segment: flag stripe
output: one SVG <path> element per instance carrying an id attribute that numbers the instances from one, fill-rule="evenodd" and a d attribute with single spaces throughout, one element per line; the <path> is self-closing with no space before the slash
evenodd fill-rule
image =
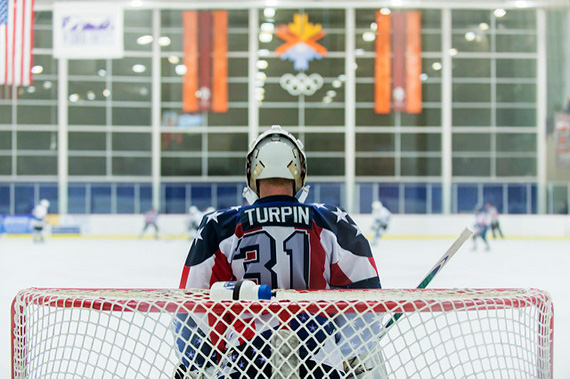
<path id="1" fill-rule="evenodd" d="M 9 0 L 8 13 L 8 17 L 7 32 L 8 36 L 7 41 L 7 73 L 5 79 L 5 84 L 12 84 L 13 60 L 14 33 L 13 31 L 14 23 L 14 0 Z"/>
<path id="2" fill-rule="evenodd" d="M 2 0 L 0 4 L 0 60 L 1 64 L 0 73 L 0 84 L 4 84 L 20 86 L 25 85 L 30 85 L 32 78 L 31 72 L 33 39 L 33 12 L 34 0 Z"/>
<path id="3" fill-rule="evenodd" d="M 6 82 L 7 66 L 7 53 L 6 49 L 7 45 L 7 33 L 6 29 L 7 29 L 5 25 L 0 25 L 0 84 L 4 84 Z"/>
<path id="4" fill-rule="evenodd" d="M 407 113 L 421 113 L 422 109 L 422 88 L 420 76 L 421 72 L 421 21 L 419 12 L 407 12 L 407 33 L 406 56 L 406 95 L 407 93 L 406 110 Z"/>
<path id="5" fill-rule="evenodd" d="M 32 81 L 32 74 L 31 72 L 33 56 L 32 52 L 33 46 L 33 18 L 34 14 L 33 9 L 33 0 L 25 0 L 25 27 L 24 29 L 27 33 L 25 40 L 24 47 L 22 77 L 22 84 L 26 86 L 30 85 Z"/>
<path id="6" fill-rule="evenodd" d="M 21 83 L 22 67 L 22 60 L 24 27 L 23 18 L 24 13 L 23 4 L 25 0 L 20 0 L 16 2 L 15 11 L 14 36 L 15 35 L 14 49 L 13 60 L 13 83 L 18 85 Z"/>
<path id="7" fill-rule="evenodd" d="M 213 38 L 212 76 L 212 112 L 228 112 L 228 59 L 227 55 L 228 47 L 227 31 L 228 23 L 228 11 L 213 11 L 213 29 L 214 33 Z"/>

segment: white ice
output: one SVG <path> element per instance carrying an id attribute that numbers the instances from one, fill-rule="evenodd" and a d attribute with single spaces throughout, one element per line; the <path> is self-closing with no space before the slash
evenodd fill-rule
<path id="1" fill-rule="evenodd" d="M 28 238 L 0 238 L 0 337 L 0 378 L 9 378 L 11 374 L 10 353 L 10 304 L 18 290 L 30 287 L 117 288 L 177 288 L 189 243 L 183 240 L 157 240 L 49 239 L 45 244 L 35 244 Z M 431 283 L 430 288 L 500 288 L 531 287 L 549 291 L 553 298 L 555 311 L 554 334 L 554 378 L 570 378 L 570 348 L 567 342 L 570 338 L 570 240 L 508 240 L 490 240 L 491 252 L 484 252 L 481 245 L 478 251 L 471 251 L 471 240 L 466 244 Z M 439 239 L 428 240 L 384 239 L 375 250 L 383 288 L 414 288 L 452 242 L 451 240 Z"/>

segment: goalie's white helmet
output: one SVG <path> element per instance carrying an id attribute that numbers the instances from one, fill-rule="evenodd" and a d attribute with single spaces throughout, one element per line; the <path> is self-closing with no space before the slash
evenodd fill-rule
<path id="1" fill-rule="evenodd" d="M 295 194 L 301 190 L 304 185 L 307 171 L 306 157 L 303 151 L 303 144 L 290 133 L 284 130 L 278 125 L 273 125 L 270 129 L 261 134 L 252 144 L 246 158 L 246 169 L 247 185 L 254 193 L 258 194 L 257 180 L 262 179 L 277 178 L 290 179 L 294 181 L 294 192 Z"/>
<path id="2" fill-rule="evenodd" d="M 47 199 L 43 199 L 40 201 L 40 205 L 46 208 L 46 209 L 49 208 L 50 204 L 50 203 Z"/>

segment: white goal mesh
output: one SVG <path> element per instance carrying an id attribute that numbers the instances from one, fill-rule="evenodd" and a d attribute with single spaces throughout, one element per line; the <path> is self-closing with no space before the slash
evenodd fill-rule
<path id="1" fill-rule="evenodd" d="M 277 291 L 277 299 L 266 301 L 211 301 L 207 290 L 143 290 L 28 289 L 20 292 L 14 300 L 12 311 L 13 378 L 90 378 L 261 377 L 286 378 L 355 377 L 370 378 L 481 377 L 552 378 L 553 307 L 548 292 L 532 289 L 377 290 Z"/>

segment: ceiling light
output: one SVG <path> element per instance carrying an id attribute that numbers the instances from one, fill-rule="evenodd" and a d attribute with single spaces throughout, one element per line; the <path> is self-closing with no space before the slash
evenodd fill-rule
<path id="1" fill-rule="evenodd" d="M 132 71 L 136 73 L 144 73 L 146 70 L 146 66 L 141 64 L 136 64 L 132 66 Z"/>
<path id="2" fill-rule="evenodd" d="M 364 41 L 369 42 L 374 41 L 376 37 L 375 33 L 370 31 L 369 31 L 362 33 L 362 37 Z"/>
<path id="3" fill-rule="evenodd" d="M 267 18 L 273 18 L 275 15 L 275 9 L 273 8 L 265 8 L 264 11 L 264 16 Z"/>
<path id="4" fill-rule="evenodd" d="M 504 17 L 506 14 L 507 13 L 505 9 L 499 8 L 497 9 L 495 9 L 493 13 L 495 17 L 500 18 Z"/>
<path id="5" fill-rule="evenodd" d="M 159 37 L 158 42 L 159 45 L 163 47 L 168 46 L 171 44 L 171 39 L 167 36 L 161 36 L 163 37 Z"/>
<path id="6" fill-rule="evenodd" d="M 37 65 L 32 67 L 31 72 L 34 74 L 41 74 L 43 71 L 43 67 L 41 65 Z"/>
<path id="7" fill-rule="evenodd" d="M 185 74 L 187 71 L 187 67 L 185 65 L 181 64 L 176 66 L 175 65 L 175 70 L 176 74 L 181 76 Z"/>
<path id="8" fill-rule="evenodd" d="M 137 38 L 137 43 L 140 45 L 147 45 L 153 42 L 153 37 L 150 35 L 144 35 Z"/>
<path id="9" fill-rule="evenodd" d="M 258 60 L 256 64 L 257 68 L 262 70 L 267 68 L 268 66 L 268 62 L 265 60 Z"/>
<path id="10" fill-rule="evenodd" d="M 474 32 L 470 31 L 465 33 L 465 40 L 470 42 L 475 40 L 476 36 Z"/>
<path id="11" fill-rule="evenodd" d="M 259 38 L 260 42 L 264 43 L 268 43 L 272 41 L 273 37 L 273 34 L 269 32 L 262 31 L 259 35 Z"/>

